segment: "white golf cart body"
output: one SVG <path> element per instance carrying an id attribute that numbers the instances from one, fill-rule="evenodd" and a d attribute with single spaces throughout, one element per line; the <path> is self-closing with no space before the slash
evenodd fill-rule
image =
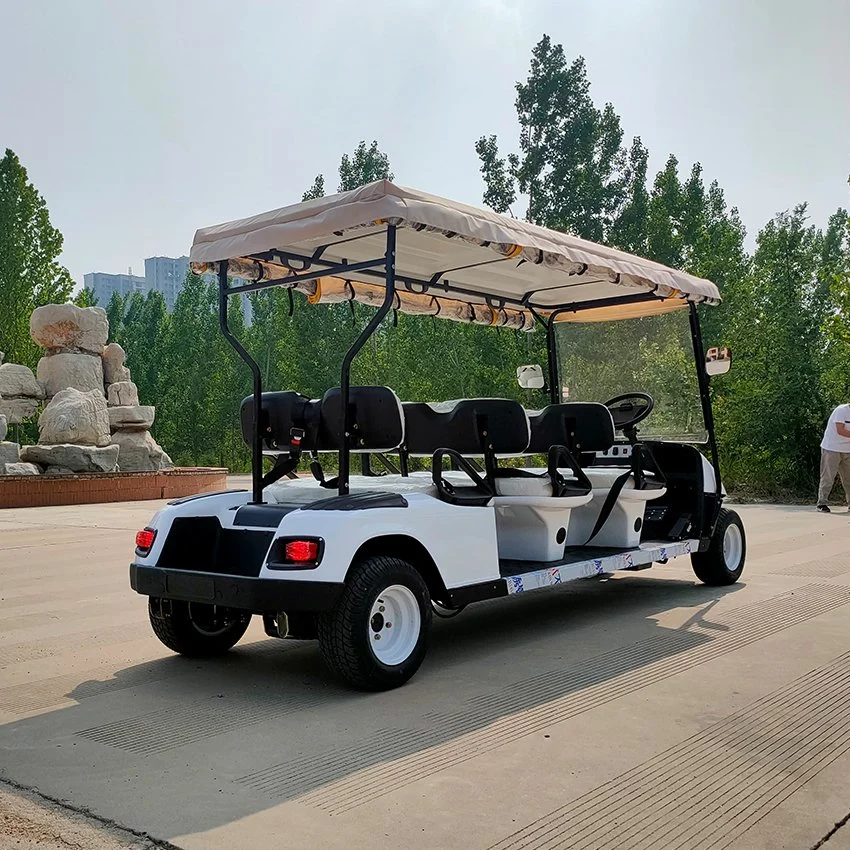
<path id="1" fill-rule="evenodd" d="M 695 303 L 718 304 L 720 295 L 713 283 L 603 246 L 381 181 L 352 191 L 198 231 L 191 255 L 194 270 L 219 274 L 222 330 L 254 373 L 254 394 L 243 402 L 241 427 L 252 447 L 253 489 L 180 499 L 157 513 L 131 567 L 132 588 L 150 597 L 153 627 L 173 617 L 171 603 L 263 615 L 270 636 L 315 637 L 317 625 L 339 616 L 350 585 L 369 558 L 400 559 L 418 575 L 437 610 L 459 611 L 466 604 L 611 572 L 640 569 L 687 553 L 708 559 L 717 547 L 726 552 L 725 570 L 699 576 L 713 583 L 736 580 L 743 566 L 743 529 L 714 542 L 722 495 Z M 632 318 L 689 309 L 711 461 L 692 446 L 641 445 L 627 412 L 615 440 L 614 407 L 560 403 L 552 336 L 556 321 Z M 550 406 L 530 412 L 508 399 L 470 399 L 438 403 L 401 403 L 389 388 L 350 386 L 351 360 L 390 309 L 525 331 L 541 324 L 548 334 Z M 313 401 L 292 392 L 263 394 L 258 367 L 227 328 L 227 296 L 281 285 L 304 293 L 311 303 L 356 300 L 379 308 L 343 361 L 340 387 Z M 373 590 L 366 621 L 345 625 L 368 636 L 378 670 L 371 680 L 342 672 L 355 685 L 387 688 L 410 677 L 422 658 L 405 672 L 407 657 L 424 639 L 416 631 L 407 650 L 396 638 L 414 594 L 401 584 Z M 350 474 L 351 454 L 367 457 L 395 457 L 402 474 Z M 338 453 L 339 479 L 328 483 L 317 463 L 319 451 Z M 518 470 L 504 459 L 548 454 L 548 466 Z M 409 457 L 433 457 L 431 472 L 408 472 Z M 314 477 L 294 477 L 299 460 L 312 454 Z M 391 636 L 384 627 L 385 611 L 396 611 L 397 631 Z M 431 611 L 413 611 L 414 627 L 424 630 Z M 263 476 L 263 454 L 274 457 L 276 468 Z M 162 638 L 180 652 L 181 642 Z M 233 286 L 227 275 L 247 281 Z"/>

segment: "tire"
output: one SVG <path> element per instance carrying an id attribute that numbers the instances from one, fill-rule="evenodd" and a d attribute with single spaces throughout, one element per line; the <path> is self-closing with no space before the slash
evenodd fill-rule
<path id="1" fill-rule="evenodd" d="M 224 654 L 241 639 L 250 624 L 251 614 L 240 610 L 175 600 L 162 600 L 151 596 L 148 608 L 151 625 L 155 634 L 164 645 L 175 652 L 188 657 L 210 657 Z"/>
<path id="2" fill-rule="evenodd" d="M 333 609 L 318 616 L 318 637 L 320 650 L 327 665 L 344 682 L 358 690 L 379 691 L 395 688 L 407 682 L 419 668 L 425 656 L 432 612 L 429 591 L 421 575 L 407 562 L 396 557 L 371 556 L 354 565 L 350 571 L 342 594 Z"/>
<path id="3" fill-rule="evenodd" d="M 746 538 L 742 521 L 736 512 L 721 508 L 715 531 L 710 541 L 709 548 L 704 552 L 692 553 L 691 558 L 693 569 L 698 579 L 707 585 L 714 586 L 730 585 L 738 581 L 744 569 L 746 553 Z"/>

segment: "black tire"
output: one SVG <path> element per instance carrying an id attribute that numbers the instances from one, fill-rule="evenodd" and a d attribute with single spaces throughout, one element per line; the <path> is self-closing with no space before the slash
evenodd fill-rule
<path id="1" fill-rule="evenodd" d="M 407 562 L 396 557 L 371 556 L 352 566 L 344 589 L 333 609 L 318 616 L 318 640 L 321 653 L 329 668 L 347 684 L 360 690 L 379 691 L 395 688 L 407 682 L 419 668 L 425 656 L 432 613 L 429 590 L 421 575 Z M 382 592 L 400 584 L 412 593 L 419 611 L 419 625 L 415 645 L 406 657 L 398 663 L 389 665 L 381 661 L 373 650 L 372 641 L 378 633 L 374 623 L 373 608 L 380 600 Z"/>
<path id="2" fill-rule="evenodd" d="M 721 509 L 715 531 L 710 541 L 707 551 L 691 554 L 692 567 L 698 579 L 707 585 L 714 586 L 730 585 L 738 581 L 743 571 L 746 557 L 746 537 L 742 522 L 738 514 L 732 510 Z M 727 551 L 729 557 L 734 559 L 732 563 L 727 563 Z M 739 538 L 736 542 L 735 537 Z"/>
<path id="3" fill-rule="evenodd" d="M 148 608 L 151 625 L 155 634 L 164 645 L 175 652 L 190 657 L 208 657 L 220 655 L 226 652 L 240 640 L 250 624 L 251 614 L 240 610 L 175 600 L 161 600 L 151 596 Z"/>

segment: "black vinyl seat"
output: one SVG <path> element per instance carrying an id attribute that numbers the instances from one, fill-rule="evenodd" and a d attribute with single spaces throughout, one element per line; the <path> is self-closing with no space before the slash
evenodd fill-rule
<path id="1" fill-rule="evenodd" d="M 319 400 L 309 398 L 293 391 L 262 393 L 261 432 L 264 452 L 271 454 L 290 454 L 295 444 L 302 451 L 336 451 L 342 446 L 342 409 L 340 388 L 332 388 Z M 405 430 L 401 402 L 392 390 L 382 386 L 351 386 L 349 395 L 352 417 L 352 433 L 351 452 L 389 451 L 397 448 L 404 439 Z M 243 399 L 240 414 L 243 439 L 250 445 L 252 441 L 253 395 Z"/>
<path id="2" fill-rule="evenodd" d="M 519 454 L 525 452 L 530 438 L 528 419 L 524 410 L 518 402 L 506 399 L 466 399 L 438 403 L 406 402 L 402 404 L 406 426 L 404 448 L 410 456 L 431 456 L 439 449 L 449 449 L 463 456 L 480 456 L 491 452 L 497 454 Z"/>
<path id="3" fill-rule="evenodd" d="M 496 456 L 522 454 L 528 446 L 530 430 L 526 413 L 518 402 L 506 399 L 465 399 L 439 403 L 403 402 L 406 427 L 406 436 L 401 450 L 403 455 L 432 456 L 432 478 L 441 499 L 453 504 L 486 505 L 496 493 L 496 479 L 499 473 Z M 445 457 L 467 475 L 471 482 L 470 486 L 459 486 L 446 480 L 442 468 Z M 481 475 L 467 459 L 474 456 L 484 456 L 485 474 Z"/>
<path id="4" fill-rule="evenodd" d="M 296 469 L 303 451 L 313 455 L 310 467 L 315 478 L 325 487 L 335 486 L 335 479 L 326 481 L 316 453 L 320 451 L 338 451 L 343 444 L 342 398 L 340 388 L 332 388 L 326 392 L 321 400 L 310 399 L 294 391 L 263 393 L 260 426 L 263 453 L 277 456 L 275 467 L 263 477 L 263 486 L 268 486 Z M 404 440 L 405 428 L 401 402 L 392 390 L 382 386 L 351 386 L 349 392 L 351 435 L 348 448 L 353 452 L 378 452 L 396 450 Z M 243 399 L 240 412 L 243 439 L 250 445 L 253 439 L 252 428 L 254 408 L 253 395 Z"/>
<path id="5" fill-rule="evenodd" d="M 531 435 L 528 452 L 538 454 L 547 454 L 551 446 L 564 445 L 575 455 L 606 451 L 615 444 L 615 429 L 611 414 L 605 404 L 589 402 L 566 402 L 559 404 L 551 404 L 539 411 L 528 411 L 531 430 Z"/>

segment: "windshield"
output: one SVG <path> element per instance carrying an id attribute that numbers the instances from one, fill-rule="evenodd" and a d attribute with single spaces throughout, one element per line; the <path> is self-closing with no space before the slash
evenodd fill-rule
<path id="1" fill-rule="evenodd" d="M 665 315 L 598 323 L 560 323 L 555 326 L 562 400 L 604 402 L 617 395 L 636 391 L 650 394 L 655 402 L 654 411 L 638 426 L 642 438 L 682 442 L 706 442 L 707 435 L 702 414 L 687 311 Z"/>

